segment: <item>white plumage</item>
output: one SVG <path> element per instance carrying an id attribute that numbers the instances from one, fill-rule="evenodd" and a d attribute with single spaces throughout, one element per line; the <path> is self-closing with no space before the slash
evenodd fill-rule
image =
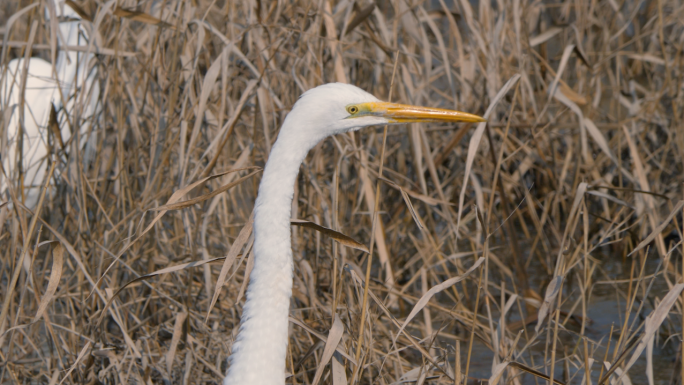
<path id="1" fill-rule="evenodd" d="M 98 84 L 94 82 L 95 72 L 89 70 L 94 55 L 82 52 L 67 51 L 65 46 L 76 46 L 87 47 L 89 34 L 81 24 L 81 18 L 75 11 L 60 0 L 54 0 L 58 24 L 57 39 L 59 49 L 54 67 L 51 63 L 34 56 L 26 64 L 23 58 L 14 59 L 8 63 L 7 70 L 0 80 L 0 105 L 3 110 L 7 124 L 4 130 L 0 125 L 0 133 L 4 133 L 2 142 L 2 165 L 7 175 L 8 180 L 0 174 L 0 191 L 3 195 L 1 201 L 10 200 L 6 190 L 10 181 L 16 181 L 18 176 L 17 163 L 20 163 L 23 174 L 23 191 L 17 191 L 17 198 L 25 197 L 24 204 L 31 208 L 36 204 L 47 168 L 48 146 L 48 123 L 52 104 L 59 111 L 58 118 L 62 141 L 67 152 L 74 127 L 69 127 L 68 120 L 83 134 L 87 133 L 90 123 L 90 119 L 96 112 L 97 98 L 99 91 Z M 24 103 L 23 131 L 20 131 L 20 114 L 22 91 Z M 57 138 L 54 144 L 55 152 L 60 150 Z M 25 69 L 27 71 L 25 84 L 21 84 Z M 17 151 L 19 142 L 23 142 L 21 154 Z M 81 147 L 85 142 L 85 138 L 80 138 Z M 46 11 L 46 20 L 51 21 Z M 23 133 L 20 141 L 19 132 Z"/>
<path id="2" fill-rule="evenodd" d="M 354 86 L 337 83 L 323 85 L 305 92 L 295 104 L 285 120 L 265 166 L 255 206 L 254 227 L 254 248 L 255 258 L 248 288 L 239 331 L 230 356 L 228 373 L 223 385 L 281 385 L 285 383 L 285 365 L 288 337 L 288 315 L 292 291 L 293 265 L 290 224 L 291 210 L 295 181 L 300 165 L 310 149 L 323 139 L 331 135 L 356 130 L 365 126 L 425 121 L 482 121 L 480 117 L 455 111 L 416 107 L 382 102 L 370 94 Z"/>

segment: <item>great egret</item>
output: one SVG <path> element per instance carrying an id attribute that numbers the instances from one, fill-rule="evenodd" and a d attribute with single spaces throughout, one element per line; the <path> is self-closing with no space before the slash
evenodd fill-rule
<path id="1" fill-rule="evenodd" d="M 285 363 L 288 338 L 288 317 L 293 281 L 293 263 L 291 245 L 290 219 L 295 180 L 300 166 L 309 150 L 326 137 L 336 134 L 357 130 L 367 126 L 435 121 L 450 122 L 483 122 L 484 118 L 463 112 L 382 102 L 372 95 L 354 86 L 340 83 L 332 83 L 319 86 L 304 93 L 286 117 L 264 170 L 254 209 L 254 248 L 255 258 L 248 288 L 239 331 L 230 356 L 228 373 L 223 385 L 281 385 L 285 383 Z"/>
<path id="2" fill-rule="evenodd" d="M 60 47 L 53 71 L 52 64 L 38 57 L 31 57 L 27 64 L 22 57 L 10 61 L 0 83 L 0 107 L 9 118 L 5 117 L 6 127 L 4 140 L 0 140 L 6 146 L 2 151 L 2 163 L 8 179 L 0 175 L 0 192 L 4 195 L 3 200 L 10 198 L 5 192 L 9 183 L 18 176 L 17 164 L 20 164 L 23 175 L 22 192 L 18 192 L 18 198 L 25 197 L 24 204 L 31 209 L 37 202 L 42 182 L 47 170 L 49 120 L 53 104 L 59 113 L 56 117 L 60 128 L 60 137 L 55 136 L 54 146 L 56 151 L 61 150 L 62 143 L 67 148 L 74 128 L 79 127 L 82 135 L 88 131 L 90 117 L 95 115 L 99 88 L 95 80 L 95 71 L 88 70 L 94 55 L 86 52 L 68 50 L 67 46 L 87 47 L 89 34 L 82 25 L 80 16 L 69 6 L 58 0 L 53 0 L 58 20 L 58 34 L 57 39 Z M 21 121 L 20 112 L 22 97 L 24 106 L 23 130 L 20 130 Z M 21 158 L 17 152 L 19 143 L 22 143 Z M 27 71 L 24 85 L 22 80 L 25 69 Z M 78 114 L 81 118 L 78 123 L 74 119 Z M 49 22 L 49 16 L 46 11 L 46 17 Z"/>

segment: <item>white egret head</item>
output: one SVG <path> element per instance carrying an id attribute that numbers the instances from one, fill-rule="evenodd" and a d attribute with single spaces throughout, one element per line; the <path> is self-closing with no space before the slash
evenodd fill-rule
<path id="1" fill-rule="evenodd" d="M 329 83 L 311 89 L 302 94 L 287 117 L 283 125 L 283 132 L 296 137 L 303 142 L 311 142 L 311 147 L 327 136 L 357 130 L 364 127 L 378 125 L 420 122 L 482 122 L 486 120 L 473 114 L 443 109 L 421 107 L 385 102 L 381 101 L 371 94 L 355 86 L 341 83 Z"/>

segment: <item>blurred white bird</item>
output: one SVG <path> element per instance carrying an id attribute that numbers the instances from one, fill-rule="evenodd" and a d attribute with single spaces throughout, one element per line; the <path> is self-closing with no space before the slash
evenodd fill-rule
<path id="1" fill-rule="evenodd" d="M 328 136 L 360 129 L 367 126 L 416 122 L 483 122 L 484 118 L 463 112 L 382 102 L 370 94 L 352 85 L 337 83 L 323 85 L 305 92 L 295 104 L 285 119 L 265 166 L 254 210 L 254 265 L 251 273 L 239 331 L 230 356 L 228 373 L 223 385 L 285 385 L 285 365 L 288 337 L 288 319 L 293 280 L 293 262 L 291 244 L 290 219 L 295 180 L 302 162 L 311 148 Z"/>
<path id="2" fill-rule="evenodd" d="M 0 175 L 0 201 L 9 201 L 8 185 L 13 183 L 15 188 L 21 186 L 22 190 L 16 190 L 17 198 L 30 208 L 36 206 L 40 193 L 40 188 L 48 168 L 49 146 L 48 136 L 53 135 L 52 145 L 55 152 L 68 153 L 74 127 L 78 127 L 82 137 L 78 140 L 81 148 L 86 141 L 83 136 L 88 132 L 92 119 L 97 113 L 97 99 L 99 92 L 95 69 L 90 70 L 94 54 L 84 52 L 88 45 L 89 34 L 83 24 L 80 15 L 61 0 L 53 0 L 58 23 L 57 34 L 58 54 L 54 65 L 38 57 L 32 57 L 26 62 L 22 57 L 8 62 L 7 70 L 0 78 L 0 104 L 4 117 L 0 130 L 3 135 L 0 141 L 2 162 L 6 176 Z M 54 116 L 59 130 L 59 137 L 56 130 L 51 134 L 48 125 L 53 106 L 58 113 Z M 84 51 L 68 51 L 69 46 L 83 47 Z M 46 11 L 46 19 L 50 24 L 50 13 Z M 21 115 L 22 98 L 24 107 L 22 120 Z M 20 143 L 22 151 L 18 152 Z M 23 181 L 17 184 L 20 177 Z"/>

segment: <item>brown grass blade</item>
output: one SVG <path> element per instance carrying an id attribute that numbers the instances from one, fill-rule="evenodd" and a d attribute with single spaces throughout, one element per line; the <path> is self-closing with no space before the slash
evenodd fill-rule
<path id="1" fill-rule="evenodd" d="M 570 45 L 566 46 L 561 57 L 557 72 L 552 83 L 549 88 L 549 101 L 554 96 L 556 92 L 556 88 L 561 77 L 566 67 L 571 54 L 574 50 L 575 45 Z"/>
<path id="2" fill-rule="evenodd" d="M 419 193 L 403 187 L 384 177 L 380 179 L 392 187 L 399 190 L 404 194 L 404 193 L 429 205 L 436 206 L 441 204 L 454 205 L 450 202 L 447 202 L 429 197 L 429 196 Z"/>
<path id="3" fill-rule="evenodd" d="M 4 65 L 7 53 L 8 44 L 8 40 L 11 34 L 8 33 L 14 24 L 21 16 L 30 11 L 41 4 L 37 2 L 34 2 L 19 10 L 9 17 L 6 22 L 4 26 L 5 32 L 3 37 L 3 41 L 2 52 L 0 55 L 0 62 L 3 66 L 4 71 Z"/>
<path id="4" fill-rule="evenodd" d="M 214 294 L 207 310 L 207 315 L 205 321 L 207 320 L 217 300 L 227 276 L 229 270 L 235 259 L 250 236 L 252 232 L 253 226 L 254 213 L 252 212 L 248 221 L 241 230 L 237 238 L 231 247 L 225 260 L 216 283 Z"/>
<path id="5" fill-rule="evenodd" d="M 203 178 L 185 187 L 180 189 L 173 193 L 167 202 L 167 206 L 171 206 L 184 196 L 195 188 L 203 184 L 208 181 L 233 172 L 257 168 L 255 167 L 246 167 L 228 171 Z M 144 230 L 131 242 L 127 243 L 105 270 L 101 277 L 97 281 L 95 286 L 99 285 L 100 281 L 106 276 L 109 271 L 127 250 L 153 228 L 156 223 L 161 219 L 168 210 L 161 210 Z M 148 210 L 151 211 L 155 211 L 155 208 Z"/>
<path id="6" fill-rule="evenodd" d="M 332 385 L 347 385 L 348 383 L 344 366 L 340 359 L 338 354 L 334 354 L 332 360 Z"/>
<path id="7" fill-rule="evenodd" d="M 365 7 L 357 13 L 354 17 L 349 23 L 346 28 L 343 35 L 346 35 L 353 31 L 356 27 L 367 19 L 373 12 L 376 6 L 375 2 Z"/>
<path id="8" fill-rule="evenodd" d="M 477 151 L 485 129 L 487 122 L 479 123 L 471 138 L 468 149 L 465 171 L 461 191 L 459 197 L 459 201 L 457 219 L 457 229 L 460 228 L 460 223 L 467 185 L 470 175 Z M 483 117 L 487 120 L 494 111 L 499 102 L 517 82 L 520 78 L 520 74 L 516 74 L 509 79 L 499 91 L 493 100 L 492 100 Z"/>
<path id="9" fill-rule="evenodd" d="M 0 314 L 0 335 L 4 332 L 6 318 L 8 314 L 9 308 L 18 279 L 23 267 L 25 258 L 28 253 L 30 243 L 40 216 L 43 205 L 46 192 L 54 171 L 55 169 L 55 163 L 53 163 L 50 168 L 41 190 L 41 194 L 38 202 L 37 209 L 31 220 L 28 231 L 25 235 L 23 245 L 23 249 L 19 252 L 20 254 L 13 271 L 11 280 L 4 294 L 4 299 L 1 313 Z"/>
<path id="10" fill-rule="evenodd" d="M 185 208 L 204 201 L 212 198 L 222 193 L 243 182 L 262 170 L 258 170 L 251 173 L 243 177 L 225 185 L 220 187 L 214 191 L 210 193 L 188 200 L 175 203 L 169 204 L 155 208 L 150 209 L 150 211 L 162 211 L 177 210 Z"/>
<path id="11" fill-rule="evenodd" d="M 518 369 L 543 379 L 547 381 L 550 381 L 550 377 L 540 372 L 525 365 L 521 364 L 517 362 L 510 362 L 509 361 L 508 366 L 514 367 Z M 566 385 L 564 382 L 560 381 L 561 380 L 554 379 L 553 382 L 559 385 Z"/>
<path id="12" fill-rule="evenodd" d="M 73 1 L 71 0 L 65 0 L 65 4 L 72 8 L 81 18 L 90 22 L 92 22 L 93 21 L 90 15 L 81 7 Z"/>
<path id="13" fill-rule="evenodd" d="M 324 342 L 327 342 L 328 337 L 318 332 L 308 325 L 303 321 L 293 317 L 289 315 L 289 322 L 299 326 L 303 329 L 309 334 L 315 337 Z M 352 356 L 348 354 L 344 351 L 343 347 L 338 344 L 336 348 L 336 352 L 338 353 L 355 365 L 358 365 Z"/>
<path id="14" fill-rule="evenodd" d="M 312 229 L 322 233 L 330 237 L 341 244 L 367 253 L 369 252 L 368 248 L 364 245 L 350 237 L 344 234 L 309 221 L 300 219 L 291 219 L 291 225 L 298 226 Z"/>
<path id="15" fill-rule="evenodd" d="M 674 286 L 662 300 L 656 308 L 646 319 L 644 325 L 645 329 L 632 356 L 623 369 L 623 373 L 616 382 L 619 383 L 640 356 L 648 343 L 654 336 L 656 332 L 660 327 L 663 322 L 668 315 L 670 310 L 678 298 L 680 294 L 684 289 L 684 283 L 681 283 Z M 600 380 L 599 384 L 603 383 Z"/>
<path id="16" fill-rule="evenodd" d="M 548 285 L 545 293 L 545 297 L 539 309 L 537 319 L 537 324 L 535 327 L 535 332 L 538 333 L 542 326 L 545 319 L 549 312 L 552 303 L 558 295 L 561 284 L 563 278 L 560 276 L 556 276 Z"/>
<path id="17" fill-rule="evenodd" d="M 541 44 L 547 41 L 562 31 L 562 28 L 556 27 L 551 27 L 545 31 L 540 34 L 529 39 L 529 45 L 531 48 Z"/>
<path id="18" fill-rule="evenodd" d="M 174 30 L 176 29 L 174 26 L 150 15 L 145 13 L 124 8 L 117 6 L 113 13 L 116 16 L 127 18 L 136 21 L 157 26 Z"/>
<path id="19" fill-rule="evenodd" d="M 183 324 L 188 314 L 184 311 L 176 314 L 172 337 L 169 349 L 165 356 L 166 360 L 167 372 L 170 378 L 174 367 L 174 361 L 176 353 L 176 350 L 182 334 Z"/>
<path id="20" fill-rule="evenodd" d="M 91 343 L 89 340 L 83 347 L 77 357 L 73 364 L 69 369 L 63 378 L 59 383 L 59 385 L 60 385 L 70 376 L 73 371 L 84 357 L 90 348 Z"/>
<path id="21" fill-rule="evenodd" d="M 652 231 L 645 239 L 640 242 L 637 246 L 628 256 L 631 256 L 638 251 L 642 249 L 652 242 L 656 237 L 658 237 L 665 228 L 671 222 L 674 217 L 684 206 L 684 200 L 677 202 L 677 204 L 665 220 Z"/>
<path id="22" fill-rule="evenodd" d="M 481 257 L 465 272 L 459 276 L 448 279 L 439 284 L 434 286 L 423 295 L 416 303 L 397 333 L 398 336 L 410 322 L 427 304 L 434 295 L 444 290 L 465 279 L 485 261 L 485 257 Z"/>
<path id="23" fill-rule="evenodd" d="M 510 362 L 503 362 L 497 365 L 496 365 L 492 371 L 492 374 L 488 381 L 488 384 L 494 385 L 498 385 L 500 380 L 503 375 L 505 370 L 508 366 Z"/>
<path id="24" fill-rule="evenodd" d="M 407 192 L 402 189 L 400 189 L 401 194 L 403 199 L 406 204 L 409 211 L 414 221 L 415 222 L 419 229 L 423 230 L 426 228 L 425 227 L 416 211 L 412 204 L 408 195 Z"/>
<path id="25" fill-rule="evenodd" d="M 332 326 L 329 332 L 327 340 L 325 344 L 324 350 L 322 355 L 312 383 L 312 385 L 317 385 L 321 378 L 325 367 L 332 357 L 341 339 L 344 332 L 344 327 L 338 315 L 335 313 L 335 318 Z"/>
<path id="26" fill-rule="evenodd" d="M 36 322 L 43 314 L 43 313 L 52 299 L 58 286 L 62 275 L 64 258 L 64 249 L 62 245 L 56 241 L 52 251 L 53 259 L 52 269 L 46 290 L 42 298 L 32 322 Z"/>
<path id="27" fill-rule="evenodd" d="M 164 268 L 148 274 L 143 275 L 127 282 L 114 292 L 105 305 L 100 316 L 95 324 L 95 327 L 99 327 L 108 309 L 119 294 L 125 289 L 132 284 L 141 281 L 157 276 L 194 267 L 204 266 L 203 265 L 218 261 L 225 260 L 227 257 L 218 257 L 208 260 L 194 261 Z"/>

